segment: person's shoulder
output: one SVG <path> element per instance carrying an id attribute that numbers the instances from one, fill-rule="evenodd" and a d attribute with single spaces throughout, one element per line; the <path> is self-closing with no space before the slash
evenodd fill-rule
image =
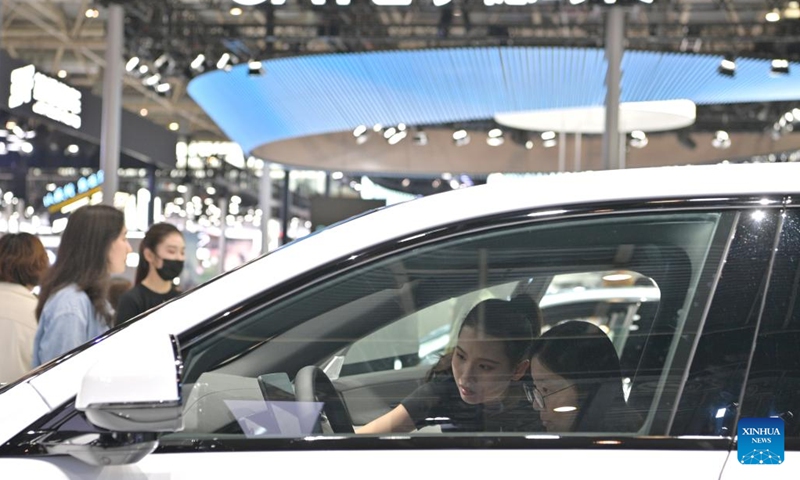
<path id="1" fill-rule="evenodd" d="M 83 306 L 87 305 L 91 306 L 91 301 L 87 293 L 78 287 L 78 285 L 73 283 L 67 285 L 52 293 L 45 304 L 64 306 Z"/>

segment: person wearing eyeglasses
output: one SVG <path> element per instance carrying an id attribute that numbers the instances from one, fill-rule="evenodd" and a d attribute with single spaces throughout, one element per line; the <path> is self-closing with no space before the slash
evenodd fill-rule
<path id="1" fill-rule="evenodd" d="M 569 321 L 551 328 L 534 341 L 531 360 L 531 376 L 534 382 L 524 386 L 528 399 L 539 414 L 547 432 L 628 432 L 637 430 L 640 418 L 627 408 L 622 386 L 619 359 L 613 344 L 607 335 L 596 325 L 582 321 Z"/>
<path id="2" fill-rule="evenodd" d="M 356 430 L 361 434 L 400 433 L 431 426 L 437 427 L 444 431 L 480 431 L 484 432 L 541 431 L 541 423 L 526 401 L 522 385 L 528 376 L 531 341 L 540 331 L 541 315 L 537 305 L 529 297 L 518 297 L 510 301 L 494 299 L 483 301 L 471 309 L 460 327 L 456 346 L 433 367 L 423 384 L 391 411 Z"/>

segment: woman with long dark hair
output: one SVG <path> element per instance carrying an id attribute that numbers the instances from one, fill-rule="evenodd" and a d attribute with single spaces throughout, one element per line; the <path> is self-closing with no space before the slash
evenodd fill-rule
<path id="1" fill-rule="evenodd" d="M 133 288 L 124 293 L 120 298 L 118 307 L 116 320 L 117 324 L 124 322 L 158 305 L 179 295 L 180 291 L 175 286 L 174 281 L 181 273 L 183 269 L 185 256 L 185 242 L 182 234 L 174 225 L 167 223 L 156 223 L 149 228 L 140 245 L 139 252 L 139 262 Z"/>
<path id="2" fill-rule="evenodd" d="M 441 359 L 428 374 L 426 382 L 388 413 L 358 429 L 358 433 L 390 433 L 409 432 L 426 426 L 437 425 L 444 431 L 481 431 L 492 432 L 515 431 L 541 431 L 541 425 L 526 399 L 523 387 L 528 374 L 531 343 L 540 330 L 541 316 L 538 306 L 527 296 L 510 301 L 494 299 L 483 301 L 471 309 L 460 327 L 455 348 Z"/>
<path id="3" fill-rule="evenodd" d="M 526 386 L 531 404 L 538 411 L 547 432 L 628 432 L 636 430 L 641 419 L 627 408 L 623 390 L 619 359 L 612 341 L 597 325 L 583 321 L 570 321 L 552 327 L 534 342 L 531 361 L 531 375 L 533 379 L 533 388 Z"/>
<path id="4" fill-rule="evenodd" d="M 124 273 L 126 263 L 126 256 L 132 250 L 127 240 L 123 212 L 105 204 L 80 207 L 70 215 L 67 225 L 62 235 L 55 262 L 44 278 L 36 311 L 39 323 L 34 341 L 32 366 L 36 367 L 71 350 L 105 332 L 113 322 L 114 313 L 108 301 L 108 292 L 111 275 Z"/>

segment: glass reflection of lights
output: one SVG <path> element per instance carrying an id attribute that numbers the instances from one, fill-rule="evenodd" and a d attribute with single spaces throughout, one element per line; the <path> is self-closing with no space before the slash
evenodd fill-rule
<path id="1" fill-rule="evenodd" d="M 764 212 L 760 210 L 756 210 L 751 214 L 751 218 L 755 220 L 756 221 L 760 221 L 764 219 L 765 217 L 765 212 Z"/>

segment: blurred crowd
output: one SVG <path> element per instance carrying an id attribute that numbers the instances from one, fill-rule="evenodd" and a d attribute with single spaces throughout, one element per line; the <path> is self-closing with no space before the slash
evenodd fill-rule
<path id="1" fill-rule="evenodd" d="M 51 266 L 40 238 L 28 233 L 9 233 L 0 237 L 0 384 L 13 382 L 32 369 L 62 355 L 118 325 L 180 294 L 175 282 L 183 270 L 185 257 L 185 240 L 180 230 L 170 223 L 156 223 L 149 228 L 140 244 L 137 269 L 133 282 L 122 277 L 131 248 L 128 241 L 123 212 L 106 205 L 83 206 L 72 213 L 62 234 L 55 261 Z"/>

